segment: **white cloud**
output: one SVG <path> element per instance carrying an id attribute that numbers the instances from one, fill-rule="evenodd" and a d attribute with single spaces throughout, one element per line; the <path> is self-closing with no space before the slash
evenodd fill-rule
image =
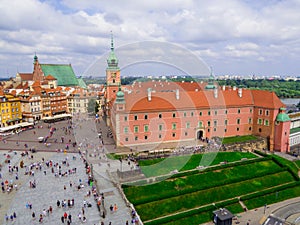
<path id="1" fill-rule="evenodd" d="M 65 58 L 71 62 L 77 73 L 82 73 L 92 60 L 109 50 L 110 39 L 110 30 L 114 32 L 116 47 L 124 46 L 130 43 L 148 40 L 172 42 L 187 48 L 211 63 L 213 61 L 215 73 L 230 73 L 224 63 L 235 65 L 233 72 L 241 72 L 246 73 L 247 65 L 240 65 L 241 60 L 265 63 L 265 67 L 291 74 L 300 70 L 298 64 L 300 53 L 300 9 L 300 4 L 299 0 L 280 1 L 274 0 L 270 1 L 214 0 L 210 1 L 202 0 L 167 0 L 163 1 L 155 0 L 148 1 L 122 0 L 109 1 L 99 0 L 91 1 L 71 0 L 55 1 L 21 0 L 2 0 L 0 8 L 0 74 L 10 70 L 13 76 L 16 68 L 21 61 L 20 56 L 26 56 L 22 65 L 28 64 L 32 65 L 32 58 L 35 51 L 45 59 L 50 55 L 57 55 L 61 59 Z M 134 50 L 128 56 L 135 54 L 154 54 L 156 59 L 161 58 L 164 54 L 157 52 Z M 277 68 L 268 66 L 268 62 L 283 62 L 290 59 L 289 66 L 295 61 L 295 67 L 284 67 L 284 63 L 280 63 Z"/>

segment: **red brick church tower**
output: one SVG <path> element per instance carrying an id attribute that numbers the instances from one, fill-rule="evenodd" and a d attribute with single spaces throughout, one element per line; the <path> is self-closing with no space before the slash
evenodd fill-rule
<path id="1" fill-rule="evenodd" d="M 121 84 L 120 69 L 118 66 L 118 60 L 115 54 L 114 49 L 113 35 L 111 35 L 111 51 L 107 60 L 106 77 L 106 98 L 107 104 L 111 104 L 109 103 L 116 97 L 116 93 L 117 93 Z"/>

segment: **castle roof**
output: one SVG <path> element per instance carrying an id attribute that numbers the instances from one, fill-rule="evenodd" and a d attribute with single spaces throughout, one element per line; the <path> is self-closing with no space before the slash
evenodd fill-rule
<path id="1" fill-rule="evenodd" d="M 205 84 L 193 83 L 152 82 L 154 81 L 145 83 L 141 82 L 136 83 L 133 85 L 124 87 L 124 97 L 126 102 L 125 109 L 126 112 L 151 111 L 186 110 L 206 108 L 226 108 L 233 107 L 254 106 L 274 109 L 278 109 L 284 105 L 276 95 L 272 92 L 261 90 L 238 89 L 234 88 L 221 88 L 217 87 L 211 90 L 205 90 Z"/>

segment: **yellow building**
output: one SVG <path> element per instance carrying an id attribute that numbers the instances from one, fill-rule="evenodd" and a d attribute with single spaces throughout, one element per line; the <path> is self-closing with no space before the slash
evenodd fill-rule
<path id="1" fill-rule="evenodd" d="M 22 116 L 20 99 L 12 94 L 0 92 L 0 127 L 4 127 L 16 124 L 22 122 Z"/>

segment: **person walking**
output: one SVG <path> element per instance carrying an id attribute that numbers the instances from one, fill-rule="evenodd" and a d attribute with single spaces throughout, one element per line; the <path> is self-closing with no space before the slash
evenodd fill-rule
<path id="1" fill-rule="evenodd" d="M 68 216 L 68 220 L 69 220 L 71 224 L 72 221 L 72 217 L 70 213 Z"/>
<path id="2" fill-rule="evenodd" d="M 32 212 L 32 219 L 35 220 L 35 212 Z"/>

